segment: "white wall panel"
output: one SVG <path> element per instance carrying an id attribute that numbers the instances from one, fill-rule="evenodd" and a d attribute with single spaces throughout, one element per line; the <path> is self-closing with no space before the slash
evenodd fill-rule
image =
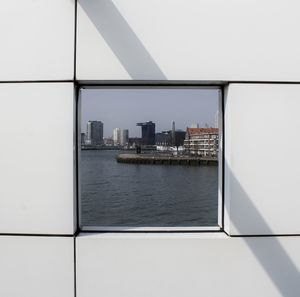
<path id="1" fill-rule="evenodd" d="M 0 57 L 0 81 L 33 80 L 50 80 L 73 79 L 74 73 L 74 24 L 75 0 L 10 0 L 0 2 L 0 34 L 1 38 Z"/>
<path id="2" fill-rule="evenodd" d="M 266 84 L 234 84 L 229 86 L 225 102 L 225 208 L 226 218 L 225 222 L 227 231 L 231 234 L 287 234 L 300 233 L 300 219 L 299 215 L 300 203 L 300 189 L 299 185 L 300 169 L 300 142 L 299 138 L 300 126 L 299 112 L 300 108 L 300 85 Z"/>
<path id="3" fill-rule="evenodd" d="M 94 297 L 98 296 L 115 297 L 120 296 L 129 297 L 176 296 L 245 297 L 261 296 L 274 297 L 294 297 L 299 296 L 300 288 L 299 278 L 300 258 L 300 238 L 296 237 L 274 238 L 230 238 L 222 234 L 134 234 L 103 234 L 99 235 L 88 235 L 77 237 L 77 297 Z"/>
<path id="4" fill-rule="evenodd" d="M 0 292 L 0 296 L 7 297 L 18 297 L 22 296 L 27 297 L 74 297 L 74 258 L 73 238 L 44 237 L 10 236 L 0 236 L 0 275 L 1 279 Z"/>
<path id="5" fill-rule="evenodd" d="M 73 213 L 74 205 L 73 201 L 74 137 L 74 97 L 73 84 L 69 83 L 27 84 L 0 84 L 0 152 L 0 178 L 1 182 L 0 193 L 0 233 L 55 233 L 60 234 L 73 233 Z"/>
<path id="6" fill-rule="evenodd" d="M 300 81 L 300 44 L 298 36 L 300 24 L 300 1 L 268 0 L 258 1 L 248 0 L 244 1 L 234 0 L 225 1 L 221 0 L 150 0 L 79 0 L 78 6 L 77 73 L 77 78 L 83 80 L 125 80 L 129 79 L 140 80 L 209 80 Z"/>

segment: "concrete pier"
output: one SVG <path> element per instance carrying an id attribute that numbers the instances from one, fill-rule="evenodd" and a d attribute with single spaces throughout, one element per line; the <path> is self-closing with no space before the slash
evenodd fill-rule
<path id="1" fill-rule="evenodd" d="M 184 156 L 176 156 L 160 154 L 120 154 L 116 156 L 116 161 L 120 163 L 137 164 L 141 164 L 164 165 L 188 165 L 193 166 L 208 165 L 217 166 L 218 162 L 217 158 L 202 157 Z"/>

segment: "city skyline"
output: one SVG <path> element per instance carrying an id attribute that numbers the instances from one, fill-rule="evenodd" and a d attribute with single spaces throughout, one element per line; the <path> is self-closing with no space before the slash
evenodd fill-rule
<path id="1" fill-rule="evenodd" d="M 167 131 L 172 129 L 172 122 L 175 121 L 176 125 L 176 129 L 186 130 L 186 128 L 198 123 L 201 128 L 207 125 L 213 128 L 215 124 L 215 116 L 218 109 L 219 89 L 206 89 L 192 88 L 190 89 L 92 89 L 82 90 L 81 115 L 81 132 L 86 133 L 86 126 L 88 121 L 101 121 L 104 127 L 103 134 L 104 138 L 112 137 L 114 128 L 129 129 L 129 137 L 141 137 L 141 128 L 135 125 L 140 122 L 152 121 L 156 123 L 156 132 Z"/>
<path id="2" fill-rule="evenodd" d="M 213 126 L 210 126 L 206 124 L 205 127 L 200 126 L 200 124 L 198 123 L 193 123 L 183 129 L 175 127 L 175 121 L 172 121 L 171 125 L 172 125 L 171 129 L 162 130 L 158 131 L 156 129 L 155 133 L 158 134 L 164 132 L 172 131 L 174 126 L 176 131 L 181 131 L 185 132 L 188 128 L 218 128 L 218 123 L 216 120 Z M 113 129 L 111 135 L 105 137 L 103 134 L 103 139 L 110 139 L 115 140 L 115 138 L 114 134 L 116 130 L 120 130 L 120 132 L 125 131 L 127 131 L 128 136 L 127 137 L 141 138 L 142 135 L 136 136 L 130 136 L 129 133 L 129 129 L 124 129 L 121 127 L 117 127 Z M 90 122 L 101 122 L 102 124 L 102 130 L 104 125 L 105 124 L 101 121 L 97 120 L 98 121 L 90 120 L 86 123 L 86 129 L 85 131 L 81 131 L 81 133 L 86 135 L 87 138 L 89 138 L 88 134 L 89 134 L 88 130 L 88 126 Z M 218 111 L 217 110 L 216 115 L 218 115 Z M 149 121 L 152 122 L 154 121 Z"/>

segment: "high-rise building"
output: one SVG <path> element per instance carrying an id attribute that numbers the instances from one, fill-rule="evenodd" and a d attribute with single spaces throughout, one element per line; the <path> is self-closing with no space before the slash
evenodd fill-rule
<path id="1" fill-rule="evenodd" d="M 114 129 L 113 130 L 113 141 L 115 146 L 121 145 L 120 144 L 120 135 L 121 131 L 120 133 L 121 129 L 120 128 L 116 128 Z"/>
<path id="2" fill-rule="evenodd" d="M 103 143 L 103 123 L 100 121 L 88 121 L 87 124 L 86 139 L 86 143 L 89 144 L 94 145 L 98 145 Z"/>
<path id="3" fill-rule="evenodd" d="M 122 146 L 128 144 L 129 140 L 129 133 L 128 129 L 115 128 L 113 131 L 113 141 L 115 146 L 121 145 Z"/>
<path id="4" fill-rule="evenodd" d="M 129 140 L 129 133 L 128 129 L 121 129 L 120 134 L 120 145 L 124 146 L 124 145 L 128 144 Z"/>
<path id="5" fill-rule="evenodd" d="M 142 145 L 155 145 L 155 123 L 154 123 L 151 121 L 146 121 L 148 122 L 138 123 L 137 122 L 137 126 L 141 126 L 142 134 Z"/>

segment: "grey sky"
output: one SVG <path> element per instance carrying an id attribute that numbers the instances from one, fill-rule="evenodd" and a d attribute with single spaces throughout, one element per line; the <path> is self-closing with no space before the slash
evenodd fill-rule
<path id="1" fill-rule="evenodd" d="M 112 136 L 112 132 L 114 128 L 129 129 L 129 137 L 141 137 L 141 128 L 136 126 L 136 122 L 143 122 L 151 120 L 156 123 L 156 132 L 171 129 L 172 121 L 175 121 L 176 129 L 180 129 L 185 130 L 187 126 L 195 123 L 199 123 L 200 127 L 204 127 L 206 123 L 210 126 L 214 126 L 215 116 L 218 106 L 218 102 L 219 90 L 215 89 L 183 88 L 161 89 L 156 88 L 146 89 L 121 89 L 83 89 L 81 95 L 81 128 L 82 132 L 86 132 L 86 124 L 88 120 L 99 120 L 103 122 L 104 126 L 104 137 Z"/>

